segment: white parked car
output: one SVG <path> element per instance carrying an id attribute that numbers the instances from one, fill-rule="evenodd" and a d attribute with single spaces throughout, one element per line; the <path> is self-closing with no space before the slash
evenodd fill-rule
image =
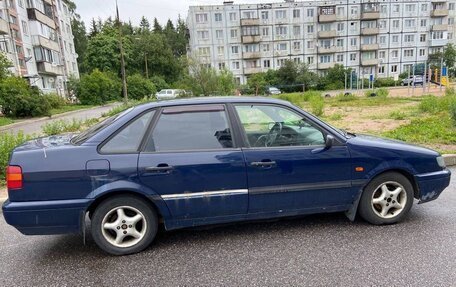
<path id="1" fill-rule="evenodd" d="M 156 98 L 159 100 L 168 99 L 172 99 L 176 98 L 185 94 L 185 92 L 184 90 L 176 89 L 164 89 L 157 93 L 156 94 Z"/>
<path id="2" fill-rule="evenodd" d="M 266 91 L 266 94 L 271 95 L 276 95 L 281 94 L 281 92 L 278 88 L 274 87 L 268 87 Z"/>

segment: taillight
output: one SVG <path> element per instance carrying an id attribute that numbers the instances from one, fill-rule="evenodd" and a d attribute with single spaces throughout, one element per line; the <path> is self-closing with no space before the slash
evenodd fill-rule
<path id="1" fill-rule="evenodd" d="M 23 182 L 22 170 L 20 166 L 8 166 L 6 170 L 6 174 L 7 188 L 10 189 L 18 189 L 22 188 Z"/>

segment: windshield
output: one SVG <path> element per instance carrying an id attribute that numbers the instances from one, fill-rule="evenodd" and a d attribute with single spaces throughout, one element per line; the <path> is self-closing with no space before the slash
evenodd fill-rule
<path id="1" fill-rule="evenodd" d="M 71 143 L 77 145 L 83 144 L 85 142 L 94 135 L 108 126 L 131 111 L 134 109 L 130 108 L 117 115 L 112 116 L 97 124 L 91 127 L 85 131 L 75 136 L 71 139 Z"/>

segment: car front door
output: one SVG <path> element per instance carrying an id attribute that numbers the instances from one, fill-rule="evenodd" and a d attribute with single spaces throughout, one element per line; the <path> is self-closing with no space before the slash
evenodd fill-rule
<path id="1" fill-rule="evenodd" d="M 353 203 L 354 193 L 351 184 L 351 163 L 349 151 L 345 145 L 336 141 L 332 147 L 326 148 L 325 143 L 328 133 L 323 129 L 301 114 L 285 106 L 248 104 L 235 106 L 241 126 L 245 133 L 245 139 L 247 147 L 243 149 L 247 167 L 249 191 L 249 213 L 297 211 L 302 209 L 341 207 Z"/>
<path id="2" fill-rule="evenodd" d="M 179 220 L 246 214 L 248 207 L 248 195 L 246 169 L 242 150 L 237 148 L 233 139 L 227 112 L 224 105 L 195 105 L 191 106 L 164 107 L 149 134 L 139 157 L 138 170 L 141 182 L 146 185 L 162 197 L 165 201 L 174 219 Z"/>

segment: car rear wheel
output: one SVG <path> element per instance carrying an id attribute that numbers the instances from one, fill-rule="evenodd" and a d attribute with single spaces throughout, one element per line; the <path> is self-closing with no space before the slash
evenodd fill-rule
<path id="1" fill-rule="evenodd" d="M 408 179 L 404 176 L 398 173 L 392 172 L 385 173 L 373 179 L 366 187 L 361 197 L 359 205 L 359 213 L 363 219 L 372 224 L 380 225 L 383 224 L 392 224 L 401 221 L 408 213 L 412 206 L 414 197 L 413 187 Z"/>
<path id="2" fill-rule="evenodd" d="M 103 201 L 95 210 L 92 219 L 91 229 L 94 240 L 100 248 L 109 253 L 115 255 L 125 255 L 140 252 L 149 246 L 152 242 L 157 232 L 158 221 L 156 213 L 152 206 L 140 199 L 132 196 L 117 196 Z"/>

